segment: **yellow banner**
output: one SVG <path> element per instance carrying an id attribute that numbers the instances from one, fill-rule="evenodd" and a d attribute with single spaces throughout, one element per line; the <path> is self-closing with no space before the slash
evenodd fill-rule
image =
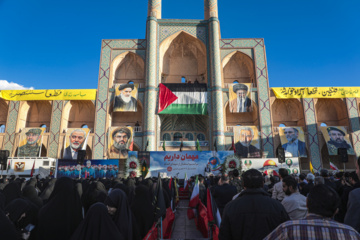
<path id="1" fill-rule="evenodd" d="M 282 88 L 272 88 L 272 89 L 276 97 L 277 98 L 281 99 L 298 98 L 360 98 L 360 87 L 284 87 Z"/>
<path id="2" fill-rule="evenodd" d="M 96 89 L 74 89 L 76 90 L 69 89 L 66 90 L 4 90 L 0 91 L 0 97 L 6 100 L 13 101 L 39 100 L 96 100 Z"/>

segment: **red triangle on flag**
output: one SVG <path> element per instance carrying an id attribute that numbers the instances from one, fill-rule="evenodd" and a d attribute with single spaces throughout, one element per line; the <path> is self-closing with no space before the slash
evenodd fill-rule
<path id="1" fill-rule="evenodd" d="M 164 85 L 163 84 L 159 84 L 159 104 L 158 113 L 159 113 L 164 110 L 175 101 L 179 98 L 168 88 Z"/>

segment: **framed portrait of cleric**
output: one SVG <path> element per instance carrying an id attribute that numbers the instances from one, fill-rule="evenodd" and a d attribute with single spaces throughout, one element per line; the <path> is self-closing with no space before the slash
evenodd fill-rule
<path id="1" fill-rule="evenodd" d="M 281 142 L 281 146 L 285 149 L 286 156 L 291 157 L 303 157 L 303 158 L 307 157 L 305 138 L 304 132 L 302 128 L 303 127 L 279 127 L 279 133 Z"/>
<path id="2" fill-rule="evenodd" d="M 128 155 L 128 151 L 132 151 L 133 149 L 133 128 L 131 127 L 111 127 L 110 129 L 109 127 L 108 140 L 108 149 L 107 154 L 109 159 L 127 159 Z"/>
<path id="3" fill-rule="evenodd" d="M 238 83 L 234 84 L 231 84 L 229 88 L 229 106 L 230 112 L 235 113 L 248 112 L 252 112 L 253 109 L 251 95 L 252 84 L 250 83 Z"/>
<path id="4" fill-rule="evenodd" d="M 39 157 L 41 156 L 42 136 L 45 131 L 45 128 L 23 128 L 20 134 L 19 146 L 17 150 L 17 157 Z"/>
<path id="5" fill-rule="evenodd" d="M 349 136 L 345 127 L 343 126 L 329 126 L 325 127 L 321 127 L 321 130 L 328 148 L 329 155 L 338 155 L 338 148 L 346 148 L 347 150 L 348 155 L 355 155 L 355 153 L 350 141 Z"/>
<path id="6" fill-rule="evenodd" d="M 66 130 L 66 134 L 64 144 L 64 148 L 63 155 L 62 159 L 77 159 L 77 154 L 78 150 L 86 150 L 87 143 L 87 139 L 90 132 L 90 128 L 69 128 Z"/>
<path id="7" fill-rule="evenodd" d="M 138 87 L 138 84 L 117 84 L 114 86 L 115 90 L 115 96 L 114 103 L 113 112 L 136 112 L 137 110 Z"/>
<path id="8" fill-rule="evenodd" d="M 234 139 L 236 154 L 239 156 L 244 158 L 248 157 L 253 158 L 259 158 L 261 157 L 260 152 L 260 143 L 258 130 L 256 126 L 235 126 L 234 128 L 233 126 L 234 135 Z"/>

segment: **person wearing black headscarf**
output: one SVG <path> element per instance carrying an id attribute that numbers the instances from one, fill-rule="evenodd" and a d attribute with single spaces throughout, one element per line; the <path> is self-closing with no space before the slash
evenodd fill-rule
<path id="1" fill-rule="evenodd" d="M 66 177 L 62 177 L 56 181 L 54 189 L 48 201 L 40 211 L 38 216 L 37 240 L 46 240 L 50 239 L 55 240 L 64 240 L 69 239 L 75 230 L 78 226 L 82 219 L 82 208 L 80 198 L 75 188 L 74 183 L 72 179 Z"/>
<path id="2" fill-rule="evenodd" d="M 0 210 L 0 234 L 1 240 L 16 240 L 21 239 L 20 234 L 19 236 L 16 230 L 15 227 L 10 220 L 5 214 L 4 212 Z"/>
<path id="3" fill-rule="evenodd" d="M 140 237 L 143 239 L 146 235 L 152 226 L 154 219 L 153 207 L 151 203 L 151 196 L 149 188 L 147 186 L 140 184 L 142 185 L 137 186 L 135 190 L 135 195 L 134 200 L 131 206 L 131 209 L 133 213 L 140 233 Z"/>
<path id="4" fill-rule="evenodd" d="M 56 181 L 58 180 L 56 179 L 51 179 L 46 185 L 45 183 L 44 189 L 40 195 L 39 197 L 43 200 L 44 203 L 46 203 L 51 195 L 54 189 Z"/>
<path id="5" fill-rule="evenodd" d="M 30 208 L 30 203 L 27 201 L 19 198 L 14 200 L 6 206 L 4 212 L 14 226 L 16 230 L 17 235 L 21 240 L 22 233 L 25 233 L 24 229 L 28 224 L 32 220 L 28 220 L 32 218 L 32 217 L 29 213 L 29 217 L 28 215 Z"/>
<path id="6" fill-rule="evenodd" d="M 3 189 L 3 194 L 4 194 L 6 198 L 5 205 L 6 206 L 15 199 L 20 198 L 22 197 L 20 186 L 17 182 L 13 181 L 11 182 L 5 186 L 4 191 Z"/>
<path id="7" fill-rule="evenodd" d="M 107 196 L 107 191 L 103 183 L 99 181 L 95 182 L 92 182 L 82 196 L 82 203 L 84 208 L 85 214 L 86 214 L 91 205 L 98 202 L 104 202 Z"/>
<path id="8" fill-rule="evenodd" d="M 126 194 L 121 189 L 115 189 L 110 192 L 104 203 L 107 205 L 109 213 L 112 217 L 112 218 L 120 232 L 124 237 L 126 239 L 141 239 L 134 217 L 129 205 Z"/>
<path id="9" fill-rule="evenodd" d="M 3 211 L 5 207 L 5 203 L 6 199 L 5 195 L 0 191 L 0 211 Z"/>
<path id="10" fill-rule="evenodd" d="M 71 240 L 98 240 L 102 239 L 111 240 L 120 240 L 125 239 L 118 229 L 108 213 L 108 208 L 102 203 L 94 203 L 90 208 L 87 213 L 85 218 L 80 224 L 70 239 Z"/>
<path id="11" fill-rule="evenodd" d="M 37 192 L 34 186 L 30 185 L 28 185 L 24 187 L 22 191 L 23 195 L 23 197 L 29 200 L 36 205 L 39 209 L 43 206 L 43 202 L 41 198 L 39 196 L 38 198 Z"/>

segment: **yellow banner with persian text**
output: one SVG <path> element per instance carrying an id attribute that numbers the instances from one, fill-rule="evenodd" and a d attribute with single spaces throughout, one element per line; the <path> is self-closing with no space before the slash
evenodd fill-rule
<path id="1" fill-rule="evenodd" d="M 296 98 L 360 98 L 360 87 L 283 87 L 281 88 L 272 88 L 272 89 L 276 97 L 277 98 L 283 99 Z"/>
<path id="2" fill-rule="evenodd" d="M 0 97 L 6 100 L 13 101 L 39 100 L 96 100 L 96 89 L 68 89 L 64 90 L 0 90 Z"/>

